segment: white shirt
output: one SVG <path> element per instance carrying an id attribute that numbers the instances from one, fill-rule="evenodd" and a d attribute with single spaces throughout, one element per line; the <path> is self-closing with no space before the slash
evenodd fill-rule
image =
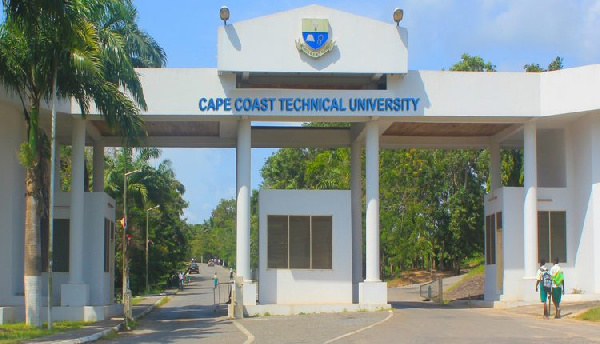
<path id="1" fill-rule="evenodd" d="M 545 266 L 541 266 L 538 270 L 536 278 L 539 281 L 541 281 L 544 272 L 548 271 L 546 267 Z"/>

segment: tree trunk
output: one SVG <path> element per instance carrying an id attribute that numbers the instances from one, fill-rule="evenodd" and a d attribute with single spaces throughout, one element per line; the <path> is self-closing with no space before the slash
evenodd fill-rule
<path id="1" fill-rule="evenodd" d="M 29 113 L 28 132 L 28 145 L 24 145 L 21 152 L 26 171 L 26 194 L 24 240 L 24 295 L 26 324 L 33 327 L 41 327 L 41 233 L 40 220 L 47 211 L 48 192 L 44 188 L 47 177 L 47 142 L 45 134 L 38 126 L 39 108 L 39 99 L 32 98 L 30 101 L 32 105 Z"/>
<path id="2" fill-rule="evenodd" d="M 25 307 L 25 319 L 28 326 L 41 327 L 41 278 L 40 274 L 41 252 L 40 220 L 38 210 L 38 200 L 35 194 L 36 184 L 32 169 L 27 168 L 26 182 L 25 237 L 24 266 L 24 285 Z"/>

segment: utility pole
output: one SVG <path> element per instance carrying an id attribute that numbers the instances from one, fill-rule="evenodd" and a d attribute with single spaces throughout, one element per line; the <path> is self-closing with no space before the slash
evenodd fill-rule
<path id="1" fill-rule="evenodd" d="M 137 170 L 124 173 L 123 203 L 124 210 L 123 225 L 123 241 L 122 245 L 123 267 L 123 276 L 122 280 L 123 284 L 122 289 L 123 289 L 122 296 L 124 311 L 124 316 L 125 328 L 128 329 L 128 322 L 131 317 L 131 305 L 129 285 L 128 265 L 127 252 L 127 230 L 128 226 L 127 211 L 127 180 L 130 175 L 134 173 L 140 172 L 140 170 Z"/>
<path id="2" fill-rule="evenodd" d="M 149 282 L 148 284 L 149 274 L 148 262 L 149 254 L 149 243 L 148 245 L 149 239 L 148 229 L 149 223 L 149 212 L 160 208 L 160 205 L 157 205 L 157 206 L 146 209 L 146 220 L 145 251 L 145 288 L 147 296 L 149 293 Z"/>

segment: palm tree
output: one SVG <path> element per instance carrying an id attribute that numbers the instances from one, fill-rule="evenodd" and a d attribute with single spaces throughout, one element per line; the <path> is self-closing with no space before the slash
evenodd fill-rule
<path id="1" fill-rule="evenodd" d="M 41 101 L 56 93 L 66 99 L 73 97 L 79 103 L 82 115 L 88 112 L 90 102 L 93 101 L 111 128 L 118 128 L 128 145 L 134 144 L 144 133 L 137 105 L 146 106 L 138 77 L 131 62 L 140 52 L 119 53 L 118 59 L 111 59 L 111 51 L 126 52 L 126 37 L 116 33 L 103 41 L 104 34 L 111 31 L 109 25 L 105 25 L 107 30 L 101 31 L 101 13 L 116 13 L 119 3 L 123 3 L 124 8 L 133 8 L 129 0 L 91 0 L 87 1 L 51 0 L 3 0 L 6 18 L 0 27 L 0 78 L 6 87 L 16 92 L 21 101 L 29 140 L 21 145 L 20 159 L 26 170 L 25 268 L 24 266 L 26 324 L 40 327 L 40 220 L 47 212 L 47 165 L 49 154 L 47 136 L 38 126 Z M 164 64 L 164 51 L 149 48 L 141 54 L 148 61 L 160 61 L 160 65 Z M 119 21 L 135 29 L 135 17 L 126 18 L 123 11 Z M 156 41 L 149 39 L 144 47 L 157 47 Z M 121 91 L 120 86 L 132 94 L 133 101 Z"/>

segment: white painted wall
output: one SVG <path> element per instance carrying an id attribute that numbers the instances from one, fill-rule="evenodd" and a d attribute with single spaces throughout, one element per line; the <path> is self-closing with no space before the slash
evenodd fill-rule
<path id="1" fill-rule="evenodd" d="M 0 274 L 0 305 L 23 304 L 23 277 L 24 221 L 24 209 L 25 205 L 24 190 L 24 169 L 17 160 L 17 155 L 19 151 L 21 142 L 26 138 L 23 116 L 18 107 L 4 103 L 0 103 L 0 115 L 2 122 L 0 129 L 0 173 Z"/>
<path id="2" fill-rule="evenodd" d="M 296 121 L 318 118 L 322 120 L 333 117 L 351 119 L 374 115 L 401 118 L 405 120 L 416 119 L 423 116 L 455 122 L 465 122 L 475 119 L 482 121 L 508 121 L 580 111 L 590 111 L 600 109 L 600 101 L 593 97 L 579 99 L 591 89 L 598 89 L 600 81 L 587 75 L 600 75 L 600 65 L 590 65 L 551 73 L 488 73 L 429 71 L 410 71 L 405 75 L 388 75 L 388 90 L 300 90 L 278 89 L 235 89 L 235 76 L 229 73 L 218 74 L 217 69 L 139 69 L 149 109 L 143 114 L 170 116 L 203 116 L 196 119 L 224 120 L 224 115 L 248 115 L 254 119 L 273 120 L 288 120 L 292 117 Z M 420 98 L 418 110 L 401 113 L 376 112 L 353 112 L 333 113 L 329 112 L 281 113 L 277 107 L 274 111 L 260 112 L 212 111 L 201 114 L 198 107 L 200 97 L 243 97 L 255 98 L 270 97 L 312 98 L 319 97 L 342 98 L 347 107 L 350 98 L 411 97 Z M 555 96 L 551 86 L 573 83 L 567 94 L 574 94 L 569 98 L 565 96 Z M 552 74 L 552 79 L 545 79 L 547 74 Z"/>
<path id="3" fill-rule="evenodd" d="M 407 29 L 398 28 L 392 20 L 392 12 L 388 23 L 317 5 L 312 5 L 304 7 L 240 22 L 232 20 L 225 26 L 218 26 L 217 67 L 219 71 L 307 73 L 307 72 L 348 73 L 406 73 L 408 66 L 408 47 Z M 295 41 L 302 38 L 302 18 L 328 19 L 331 29 L 331 38 L 338 44 L 332 51 L 317 59 L 312 58 L 297 50 Z M 231 8 L 233 18 L 235 14 L 235 8 Z"/>
<path id="4" fill-rule="evenodd" d="M 113 298 L 110 294 L 110 276 L 108 272 L 104 272 L 104 218 L 115 221 L 115 201 L 103 192 L 99 193 L 95 192 L 85 192 L 85 219 L 84 238 L 85 252 L 88 258 L 84 267 L 84 281 L 89 284 L 91 305 L 102 305 L 111 304 Z"/>
<path id="5" fill-rule="evenodd" d="M 566 187 L 566 166 L 564 129 L 551 129 L 549 130 L 538 130 L 537 135 L 537 147 L 536 154 L 538 170 L 537 177 L 538 187 Z"/>
<path id="6" fill-rule="evenodd" d="M 352 237 L 351 214 L 351 200 L 350 191 L 330 190 L 321 191 L 309 190 L 261 190 L 259 194 L 259 303 L 267 304 L 352 304 Z M 333 233 L 332 270 L 267 269 L 267 215 L 333 215 Z"/>
<path id="7" fill-rule="evenodd" d="M 596 219 L 600 210 L 600 202 L 595 202 L 596 184 L 600 170 L 594 169 L 596 159 L 595 155 L 600 154 L 600 148 L 595 138 L 600 134 L 597 116 L 587 115 L 569 126 L 567 130 L 569 158 L 569 165 L 568 182 L 571 187 L 570 192 L 570 201 L 572 209 L 572 217 L 568 218 L 568 222 L 574 230 L 569 236 L 570 242 L 569 246 L 571 259 L 576 263 L 576 273 L 577 279 L 570 284 L 566 274 L 567 289 L 577 288 L 587 292 L 600 292 L 597 281 L 600 264 L 597 251 L 597 242 L 600 235 L 599 225 Z"/>
<path id="8" fill-rule="evenodd" d="M 115 201 L 104 193 L 86 192 L 84 196 L 84 202 L 85 206 L 84 215 L 85 222 L 84 227 L 84 246 L 85 258 L 83 279 L 85 283 L 89 285 L 90 294 L 90 305 L 108 305 L 113 303 L 113 296 L 111 292 L 110 274 L 104 272 L 104 217 L 115 222 Z M 70 193 L 64 192 L 58 192 L 56 196 L 55 219 L 69 219 Z M 55 272 L 53 275 L 53 302 L 55 305 L 60 304 L 61 296 L 61 284 L 65 284 L 69 282 L 69 272 Z M 47 292 L 47 274 L 43 272 L 43 287 L 42 291 L 45 303 Z M 114 246 L 112 250 L 114 255 Z M 112 262 L 114 265 L 114 258 Z"/>
<path id="9" fill-rule="evenodd" d="M 600 241 L 600 165 L 600 138 L 600 120 L 596 115 L 590 114 L 568 124 L 565 131 L 542 131 L 538 137 L 540 150 L 538 157 L 538 175 L 545 184 L 557 185 L 561 183 L 563 171 L 557 172 L 564 165 L 564 175 L 566 187 L 538 187 L 538 211 L 567 211 L 567 262 L 561 265 L 565 273 L 565 283 L 567 294 L 575 288 L 581 290 L 586 294 L 599 295 Z M 504 215 L 504 290 L 501 301 L 531 299 L 535 296 L 532 292 L 535 281 L 523 279 L 523 270 L 523 188 L 504 188 L 486 196 L 485 215 L 499 211 L 499 204 Z M 495 265 L 488 265 L 485 270 L 486 279 L 485 299 L 494 301 Z M 560 149 L 563 141 L 565 147 Z"/>
<path id="10" fill-rule="evenodd" d="M 545 115 L 553 115 L 565 113 L 573 113 L 587 111 L 600 108 L 600 99 L 597 95 L 597 90 L 600 89 L 600 66 L 595 65 L 570 68 L 557 71 L 542 73 L 531 73 L 539 75 L 541 80 L 540 87 L 540 112 Z"/>

